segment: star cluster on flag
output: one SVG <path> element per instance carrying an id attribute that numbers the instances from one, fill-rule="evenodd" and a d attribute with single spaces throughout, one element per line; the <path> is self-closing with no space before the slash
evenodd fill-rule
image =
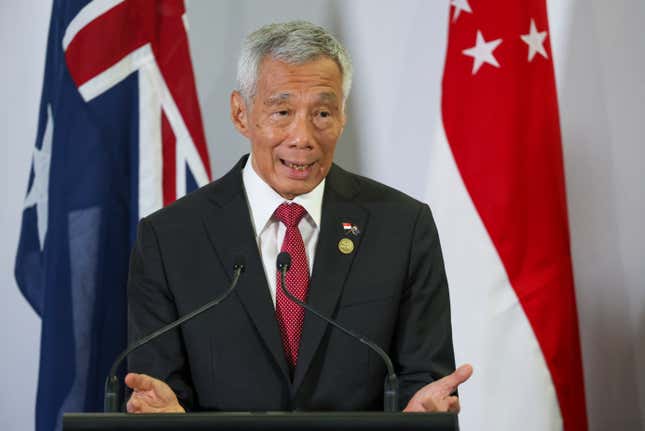
<path id="1" fill-rule="evenodd" d="M 494 54 L 495 49 L 499 47 L 504 41 L 502 38 L 492 39 L 487 41 L 483 35 L 482 31 L 478 29 L 476 34 L 475 45 L 469 48 L 463 49 L 462 53 L 466 56 L 473 57 L 473 62 L 472 75 L 476 74 L 484 64 L 488 64 L 497 68 L 501 68 L 500 64 Z M 546 31 L 538 31 L 534 19 L 531 17 L 528 33 L 519 35 L 518 38 L 526 44 L 528 48 L 528 62 L 532 62 L 536 54 L 539 54 L 546 59 L 549 58 L 544 45 L 548 32 Z M 473 10 L 467 0 L 451 0 L 451 4 L 454 8 L 452 22 L 455 23 L 462 11 L 473 14 Z"/>

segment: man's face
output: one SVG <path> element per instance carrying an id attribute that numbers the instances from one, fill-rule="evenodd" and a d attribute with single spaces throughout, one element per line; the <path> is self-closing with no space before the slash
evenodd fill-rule
<path id="1" fill-rule="evenodd" d="M 237 129 L 251 141 L 253 167 L 263 180 L 284 198 L 289 199 L 312 190 L 325 178 L 331 166 L 336 143 L 342 132 L 345 122 L 342 96 L 342 77 L 339 66 L 332 60 L 325 57 L 299 65 L 287 64 L 266 56 L 261 64 L 254 98 L 247 107 L 239 92 L 234 92 L 231 97 L 232 120 Z"/>

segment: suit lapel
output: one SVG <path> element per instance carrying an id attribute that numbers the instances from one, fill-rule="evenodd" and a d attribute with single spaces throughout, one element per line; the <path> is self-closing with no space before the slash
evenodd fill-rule
<path id="1" fill-rule="evenodd" d="M 364 232 L 368 219 L 368 211 L 351 200 L 358 192 L 358 186 L 354 179 L 334 165 L 327 177 L 323 202 L 321 225 L 311 281 L 307 299 L 307 303 L 326 316 L 332 318 L 354 258 L 360 251 L 360 239 Z M 304 378 L 328 325 L 310 313 L 306 313 L 304 321 L 299 352 L 292 389 L 292 394 L 296 393 Z M 351 240 L 355 249 L 346 255 L 339 250 L 339 241 L 344 238 Z M 356 235 L 344 233 L 342 222 L 349 222 L 357 226 L 361 232 Z"/>
<path id="2" fill-rule="evenodd" d="M 257 246 L 250 218 L 250 213 L 243 188 L 241 171 L 246 160 L 244 157 L 228 174 L 218 181 L 220 187 L 215 187 L 209 198 L 211 205 L 209 211 L 202 217 L 211 242 L 225 269 L 232 268 L 236 256 L 243 256 L 246 261 L 246 271 L 242 274 L 235 292 L 255 326 L 263 341 L 281 370 L 286 380 L 290 381 L 288 368 L 281 341 L 281 337 L 267 283 L 263 266 Z"/>

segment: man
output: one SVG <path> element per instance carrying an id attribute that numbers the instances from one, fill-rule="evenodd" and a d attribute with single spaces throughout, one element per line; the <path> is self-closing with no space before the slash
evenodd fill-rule
<path id="1" fill-rule="evenodd" d="M 454 371 L 448 292 L 438 235 L 428 206 L 388 187 L 347 172 L 332 163 L 335 146 L 346 124 L 345 103 L 351 84 L 351 64 L 345 49 L 326 30 L 303 21 L 265 26 L 247 37 L 238 66 L 239 89 L 231 95 L 231 116 L 236 129 L 251 142 L 251 155 L 242 159 L 227 175 L 141 221 L 136 246 L 133 250 L 128 291 L 130 336 L 135 340 L 209 301 L 228 285 L 236 256 L 243 256 L 247 265 L 234 294 L 214 309 L 131 355 L 126 383 L 133 391 L 127 406 L 128 412 L 180 412 L 191 410 L 381 410 L 385 369 L 381 359 L 362 345 L 294 305 L 280 290 L 274 261 L 281 250 L 290 252 L 294 262 L 287 276 L 287 288 L 315 308 L 380 345 L 391 355 L 401 383 L 401 407 L 408 411 L 459 411 L 459 402 L 453 391 L 473 373 L 469 365 Z"/>

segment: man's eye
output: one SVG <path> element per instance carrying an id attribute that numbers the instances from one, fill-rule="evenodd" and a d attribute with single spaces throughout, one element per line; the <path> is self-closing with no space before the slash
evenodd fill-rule
<path id="1" fill-rule="evenodd" d="M 276 118 L 285 118 L 289 116 L 290 115 L 290 111 L 286 109 L 282 109 L 282 110 L 273 111 L 271 114 L 271 117 Z"/>
<path id="2" fill-rule="evenodd" d="M 319 116 L 323 118 L 327 118 L 331 116 L 331 113 L 327 111 L 320 111 L 318 114 Z"/>

